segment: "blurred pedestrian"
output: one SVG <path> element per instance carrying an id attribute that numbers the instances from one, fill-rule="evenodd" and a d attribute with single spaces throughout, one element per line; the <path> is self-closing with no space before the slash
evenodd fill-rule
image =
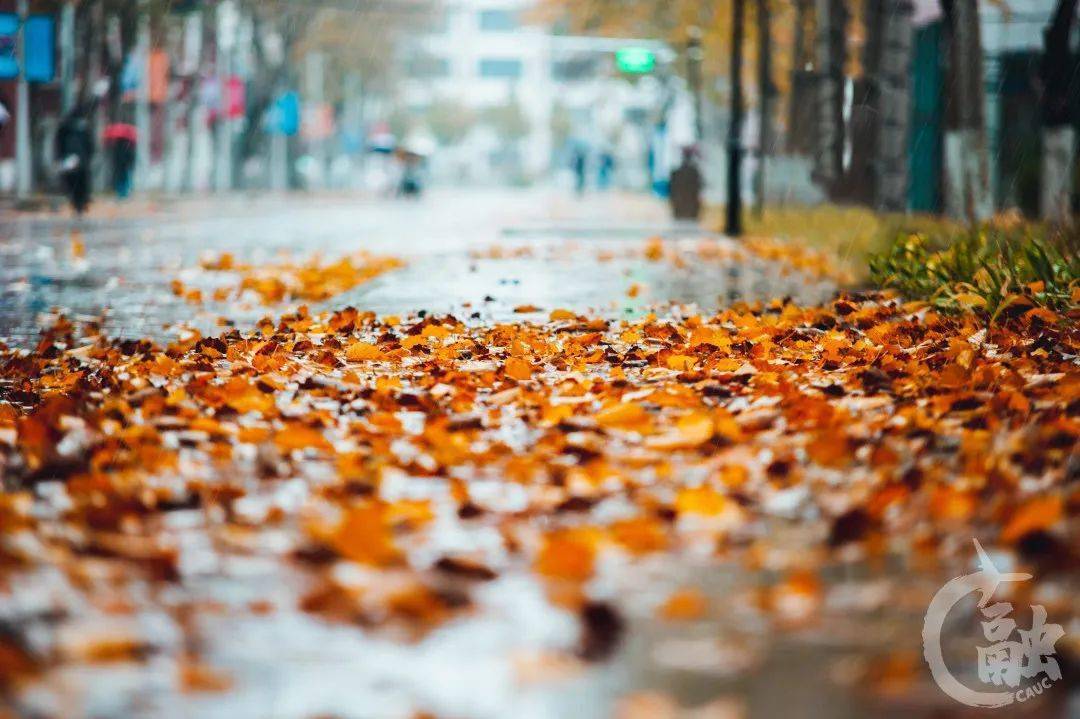
<path id="1" fill-rule="evenodd" d="M 422 170 L 423 157 L 407 150 L 401 150 L 399 156 L 402 166 L 398 192 L 399 196 L 410 199 L 418 199 L 422 193 L 423 187 L 421 174 Z"/>
<path id="2" fill-rule="evenodd" d="M 615 160 L 613 154 L 610 150 L 605 150 L 600 154 L 598 171 L 597 175 L 598 189 L 602 191 L 608 190 L 611 186 L 615 165 Z"/>
<path id="3" fill-rule="evenodd" d="M 4 97 L 0 95 L 0 136 L 2 138 L 11 120 L 11 113 L 7 103 Z"/>
<path id="4" fill-rule="evenodd" d="M 77 214 L 81 216 L 86 210 L 90 202 L 91 180 L 90 175 L 92 159 L 95 149 L 90 123 L 91 104 L 80 104 L 70 111 L 62 120 L 57 129 L 55 140 L 55 150 L 61 178 L 67 195 Z"/>
<path id="5" fill-rule="evenodd" d="M 684 147 L 682 153 L 682 164 L 672 173 L 670 181 L 670 201 L 674 218 L 678 220 L 688 220 L 697 221 L 700 217 L 702 206 L 701 194 L 703 187 L 703 179 L 697 163 L 697 153 L 695 147 Z"/>
<path id="6" fill-rule="evenodd" d="M 587 154 L 584 147 L 579 145 L 574 148 L 572 159 L 572 166 L 575 177 L 575 189 L 578 196 L 584 195 L 586 189 L 587 179 L 586 175 L 587 165 Z"/>
<path id="7" fill-rule="evenodd" d="M 112 176 L 113 188 L 117 196 L 123 200 L 130 196 L 132 188 L 138 138 L 137 130 L 133 125 L 125 123 L 113 123 L 106 128 L 104 138 L 109 147 L 112 165 Z"/>
<path id="8" fill-rule="evenodd" d="M 647 164 L 652 188 L 655 195 L 660 198 L 670 198 L 670 188 L 671 166 L 669 160 L 667 124 L 661 120 L 654 127 L 649 138 L 649 147 Z"/>

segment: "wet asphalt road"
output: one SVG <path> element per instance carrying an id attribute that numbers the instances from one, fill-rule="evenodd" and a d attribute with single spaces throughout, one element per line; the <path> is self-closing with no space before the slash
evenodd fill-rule
<path id="1" fill-rule="evenodd" d="M 697 303 L 705 311 L 738 299 L 765 299 L 789 294 L 807 303 L 828 298 L 831 285 L 784 273 L 781 268 L 762 261 L 691 263 L 679 270 L 640 259 L 641 242 L 652 235 L 682 240 L 689 252 L 705 232 L 668 223 L 663 205 L 648 198 L 605 195 L 578 201 L 555 192 L 503 192 L 437 193 L 419 202 L 335 197 L 236 199 L 225 201 L 187 201 L 148 213 L 131 208 L 112 218 L 108 209 L 80 222 L 62 216 L 0 218 L 0 337 L 14 345 L 29 345 L 56 310 L 87 319 L 106 313 L 106 332 L 117 337 L 166 339 L 169 325 L 183 321 L 212 333 L 223 315 L 241 327 L 269 313 L 278 313 L 289 308 L 211 303 L 196 308 L 173 296 L 168 287 L 175 278 L 195 287 L 212 288 L 211 279 L 196 270 L 200 256 L 228 251 L 241 263 L 258 264 L 274 261 L 286 253 L 298 260 L 317 254 L 331 258 L 360 250 L 403 257 L 408 265 L 312 309 L 352 306 L 382 314 L 406 314 L 423 310 L 489 321 L 510 319 L 516 306 L 533 305 L 548 310 L 558 307 L 617 316 L 638 313 L 648 305 L 675 302 Z M 527 256 L 492 259 L 490 248 L 527 248 Z M 72 256 L 75 237 L 85 246 L 85 257 Z M 642 291 L 632 299 L 626 293 L 635 284 Z"/>

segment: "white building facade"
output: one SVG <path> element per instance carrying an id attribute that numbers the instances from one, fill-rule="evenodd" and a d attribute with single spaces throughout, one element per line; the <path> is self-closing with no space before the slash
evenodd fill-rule
<path id="1" fill-rule="evenodd" d="M 611 154 L 626 171 L 619 174 L 625 183 L 644 181 L 649 135 L 658 119 L 666 115 L 673 104 L 689 105 L 678 81 L 664 68 L 674 55 L 660 43 L 573 37 L 557 34 L 536 18 L 534 0 L 444 0 L 442 21 L 404 50 L 406 76 L 400 96 L 416 133 L 431 132 L 425 120 L 433 107 L 460 108 L 475 120 L 464 137 L 443 145 L 432 159 L 435 178 L 464 182 L 538 181 L 550 176 L 552 171 L 567 167 L 567 148 L 585 148 L 593 165 L 601 155 Z M 642 45 L 655 52 L 660 61 L 657 73 L 638 78 L 623 77 L 615 68 L 614 51 L 629 44 Z M 501 108 L 502 113 L 519 116 L 521 133 L 511 137 L 484 119 Z M 633 179 L 637 165 L 642 177 Z"/>

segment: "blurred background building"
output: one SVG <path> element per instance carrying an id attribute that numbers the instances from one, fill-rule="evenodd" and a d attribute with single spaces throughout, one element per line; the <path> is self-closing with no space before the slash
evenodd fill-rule
<path id="1" fill-rule="evenodd" d="M 458 182 L 523 184 L 537 181 L 571 168 L 575 153 L 583 153 L 597 177 L 604 162 L 611 164 L 611 177 L 596 182 L 644 189 L 648 188 L 648 154 L 656 124 L 672 121 L 671 142 L 693 144 L 693 118 L 685 113 L 690 104 L 684 83 L 666 68 L 676 55 L 665 43 L 654 40 L 614 39 L 568 35 L 555 24 L 543 21 L 533 0 L 461 0 L 444 3 L 436 26 L 402 50 L 408 77 L 402 86 L 402 99 L 409 115 L 407 133 L 424 133 L 427 141 L 440 147 L 432 166 L 435 177 Z M 643 51 L 657 63 L 657 70 L 632 79 L 616 68 L 616 54 L 625 47 Z"/>
<path id="2" fill-rule="evenodd" d="M 387 190 L 393 186 L 397 152 L 421 158 L 430 182 L 460 185 L 575 183 L 574 170 L 585 171 L 585 189 L 611 187 L 660 192 L 683 147 L 698 147 L 712 198 L 724 198 L 732 2 L 747 4 L 746 116 L 740 143 L 750 150 L 743 170 L 746 199 L 774 202 L 831 201 L 971 217 L 1013 207 L 1032 215 L 1055 215 L 1075 203 L 1078 88 L 1076 7 L 1070 0 L 880 0 L 858 3 L 847 0 L 662 0 L 574 2 L 570 0 L 0 0 L 0 194 L 26 199 L 57 191 L 53 136 L 64 113 L 88 112 L 101 148 L 93 164 L 98 190 L 111 184 L 106 133 L 110 126 L 129 125 L 137 132 L 135 191 L 168 193 L 299 188 Z"/>

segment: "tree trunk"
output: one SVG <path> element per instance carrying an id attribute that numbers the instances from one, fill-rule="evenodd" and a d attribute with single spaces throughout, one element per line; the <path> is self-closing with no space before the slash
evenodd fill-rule
<path id="1" fill-rule="evenodd" d="M 817 158 L 814 176 L 825 185 L 826 192 L 833 194 L 842 178 L 845 135 L 843 112 L 845 83 L 844 65 L 846 54 L 846 35 L 848 12 L 844 0 L 817 0 L 818 111 L 817 122 L 818 131 Z"/>
<path id="2" fill-rule="evenodd" d="M 875 168 L 876 204 L 878 209 L 890 212 L 901 212 L 907 210 L 910 118 L 910 72 L 912 57 L 913 28 L 912 23 L 913 6 L 910 0 L 887 0 L 883 17 L 882 44 L 879 69 L 878 93 L 881 111 L 877 142 L 877 159 Z"/>
<path id="3" fill-rule="evenodd" d="M 862 56 L 863 75 L 853 82 L 853 98 L 848 127 L 848 135 L 850 139 L 850 158 L 845 172 L 843 193 L 846 200 L 866 206 L 874 206 L 877 196 L 877 162 L 882 110 L 881 91 L 881 62 L 884 45 L 885 21 L 888 0 L 863 0 L 862 17 L 865 34 Z"/>
<path id="4" fill-rule="evenodd" d="M 253 50 L 254 70 L 253 77 L 248 86 L 248 93 L 245 123 L 238 141 L 239 164 L 242 168 L 249 160 L 261 154 L 264 158 L 268 156 L 268 148 L 267 135 L 264 120 L 274 100 L 274 94 L 279 83 L 271 66 L 264 45 L 265 28 L 258 12 L 251 12 L 253 26 Z M 246 178 L 241 174 L 241 184 L 242 188 Z M 269 168 L 267 168 L 267 185 L 269 178 Z"/>
<path id="5" fill-rule="evenodd" d="M 945 166 L 946 211 L 952 217 L 974 222 L 986 219 L 992 214 L 993 208 L 990 186 L 988 150 L 985 133 L 982 47 L 977 0 L 942 0 L 949 53 L 948 96 L 952 100 L 946 111 Z"/>
<path id="6" fill-rule="evenodd" d="M 764 212 L 766 188 L 766 166 L 772 143 L 772 101 L 774 94 L 771 65 L 772 46 L 771 37 L 771 15 L 769 7 L 769 0 L 756 0 L 758 40 L 759 132 L 759 154 L 755 178 L 755 215 L 760 219 Z"/>
<path id="7" fill-rule="evenodd" d="M 808 26 L 813 18 L 814 0 L 795 0 L 796 11 L 788 108 L 788 123 L 786 139 L 786 151 L 792 154 L 814 156 L 818 134 L 816 127 L 817 94 L 815 75 L 815 51 L 812 33 L 808 33 Z"/>
<path id="8" fill-rule="evenodd" d="M 1045 47 L 1040 72 L 1042 96 L 1041 100 L 1042 144 L 1041 211 L 1045 219 L 1061 222 L 1069 217 L 1071 208 L 1072 177 L 1076 151 L 1071 102 L 1072 92 L 1076 90 L 1077 79 L 1073 76 L 1074 63 L 1069 40 L 1076 13 L 1077 0 L 1059 0 L 1050 24 L 1045 31 Z"/>

